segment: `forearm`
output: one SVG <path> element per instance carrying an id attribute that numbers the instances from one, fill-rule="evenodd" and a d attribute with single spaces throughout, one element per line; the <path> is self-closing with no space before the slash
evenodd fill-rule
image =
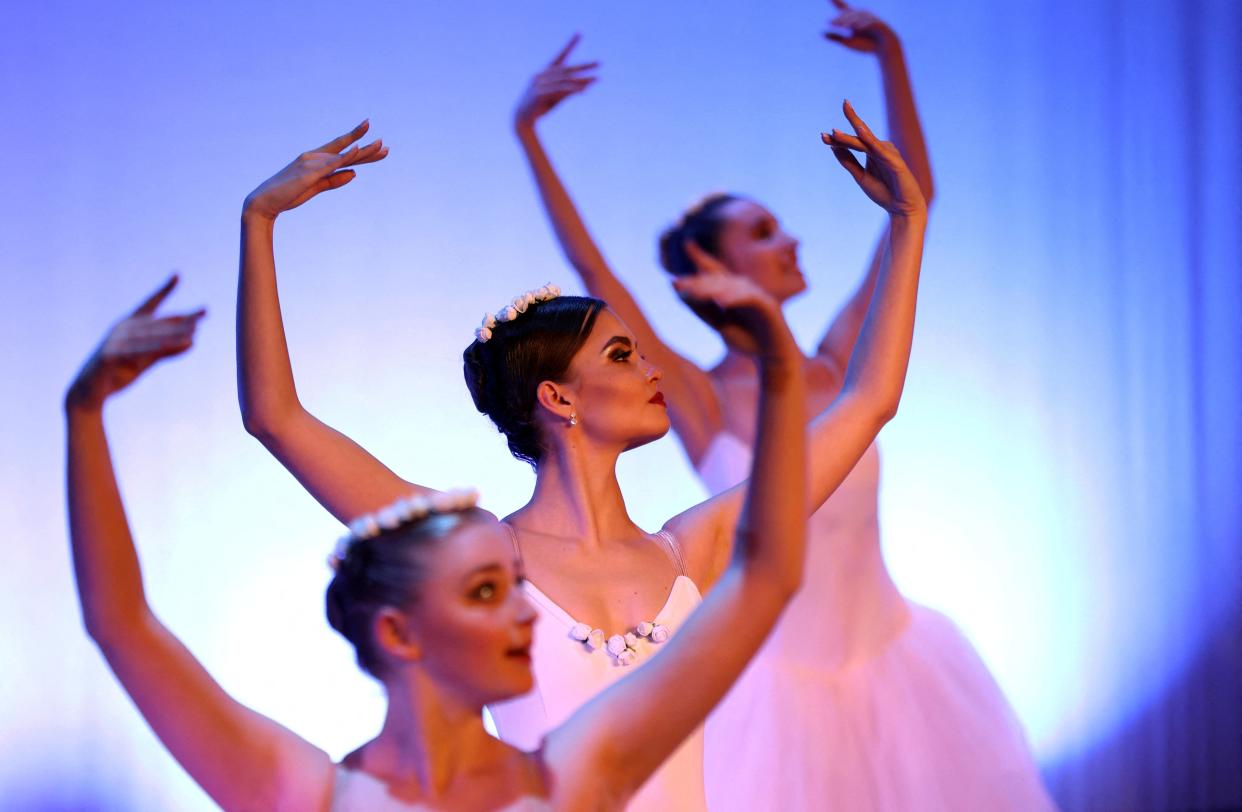
<path id="1" fill-rule="evenodd" d="M 353 440 L 317 419 L 302 407 L 297 396 L 280 312 L 272 250 L 273 218 L 242 215 L 241 268 L 238 293 L 237 338 L 238 389 L 244 424 L 326 509 L 344 523 L 422 487 L 404 481 Z"/>
<path id="2" fill-rule="evenodd" d="M 237 354 L 238 394 L 243 420 L 248 431 L 261 439 L 278 429 L 282 420 L 299 406 L 285 335 L 278 296 L 273 247 L 274 219 L 254 214 L 244 208 L 241 221 L 240 267 L 238 289 L 236 350 Z"/>
<path id="3" fill-rule="evenodd" d="M 804 359 L 788 329 L 784 328 L 776 346 L 760 360 L 760 394 L 753 462 L 744 505 L 736 530 L 735 559 L 744 563 L 747 569 L 771 577 L 791 594 L 801 582 L 807 501 L 806 418 L 806 389 L 803 370 Z"/>
<path id="4" fill-rule="evenodd" d="M 911 348 L 926 219 L 926 211 L 913 214 L 893 216 L 890 221 L 888 249 L 878 275 L 874 294 L 846 372 L 843 392 L 864 402 L 884 421 L 896 412 L 904 384 Z"/>
<path id="5" fill-rule="evenodd" d="M 149 614 L 140 569 L 114 472 L 103 422 L 101 404 L 82 405 L 70 399 L 66 404 L 67 456 L 66 477 L 70 537 L 73 562 L 84 622 L 88 632 L 101 645 L 138 627 Z"/>
<path id="6" fill-rule="evenodd" d="M 926 200 L 929 205 L 934 195 L 934 185 L 930 163 L 921 123 L 918 114 L 903 48 L 895 34 L 879 49 L 878 56 L 886 108 L 886 117 L 890 140 L 894 142 L 918 182 Z"/>
<path id="7" fill-rule="evenodd" d="M 843 370 L 847 366 L 873 296 L 877 279 L 886 259 L 890 234 L 887 225 L 877 243 L 870 260 L 866 274 L 845 305 L 836 316 L 818 345 L 817 354 L 828 357 L 836 369 Z"/>
<path id="8" fill-rule="evenodd" d="M 613 272 L 594 241 L 542 145 L 532 124 L 519 124 L 516 128 L 519 141 L 528 160 L 541 200 L 563 253 L 582 281 L 589 294 L 603 300 L 635 332 L 643 352 L 668 368 L 680 358 L 664 344 L 627 288 Z M 685 408 L 682 400 L 676 408 Z"/>
<path id="9" fill-rule="evenodd" d="M 632 303 L 632 297 L 610 269 L 546 152 L 533 125 L 518 125 L 515 132 L 526 157 L 542 203 L 563 254 L 582 280 L 590 294 L 609 302 L 614 308 L 620 303 Z"/>

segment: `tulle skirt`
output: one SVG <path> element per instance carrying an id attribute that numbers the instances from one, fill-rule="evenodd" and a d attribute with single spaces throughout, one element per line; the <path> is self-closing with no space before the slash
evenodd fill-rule
<path id="1" fill-rule="evenodd" d="M 809 667 L 804 659 L 781 658 L 771 645 L 758 657 L 707 723 L 705 762 L 708 807 L 711 812 L 752 812 L 756 810 L 946 810 L 1046 810 L 1055 808 L 1042 782 L 1020 724 L 984 663 L 953 623 L 936 611 L 910 603 L 909 625 L 888 645 L 869 659 L 833 670 Z"/>

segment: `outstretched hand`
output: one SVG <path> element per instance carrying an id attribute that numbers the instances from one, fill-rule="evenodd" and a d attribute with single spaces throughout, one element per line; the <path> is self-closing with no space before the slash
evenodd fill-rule
<path id="1" fill-rule="evenodd" d="M 297 207 L 321 192 L 341 187 L 353 180 L 356 172 L 348 167 L 382 160 L 389 152 L 380 138 L 365 146 L 355 144 L 369 130 L 369 121 L 363 121 L 357 127 L 319 147 L 304 153 L 279 172 L 264 182 L 246 197 L 244 212 L 272 219 L 280 213 Z"/>
<path id="2" fill-rule="evenodd" d="M 857 52 L 866 53 L 876 53 L 899 43 L 895 33 L 886 23 L 870 12 L 851 8 L 842 0 L 832 0 L 832 4 L 840 13 L 829 21 L 829 25 L 837 30 L 826 31 L 823 37 Z"/>
<path id="3" fill-rule="evenodd" d="M 518 128 L 534 126 L 535 121 L 550 111 L 566 97 L 582 92 L 599 78 L 593 72 L 600 66 L 598 61 L 568 65 L 564 64 L 580 39 L 580 34 L 575 34 L 548 65 L 533 77 L 518 103 L 514 115 L 514 125 Z"/>
<path id="4" fill-rule="evenodd" d="M 203 309 L 180 315 L 156 316 L 155 311 L 176 286 L 179 278 L 174 274 L 156 291 L 126 317 L 112 327 L 79 372 L 70 387 L 66 399 L 66 405 L 99 408 L 106 398 L 125 388 L 159 360 L 181 354 L 191 347 L 198 322 L 207 312 Z"/>
<path id="5" fill-rule="evenodd" d="M 848 135 L 835 129 L 830 133 L 821 133 L 822 141 L 831 147 L 836 158 L 851 175 L 870 199 L 895 216 L 911 216 L 926 212 L 926 202 L 917 180 L 907 166 L 896 146 L 892 142 L 880 140 L 859 117 L 849 102 L 844 101 L 843 110 L 856 135 Z M 866 153 L 866 166 L 861 164 L 851 151 Z"/>
<path id="6" fill-rule="evenodd" d="M 749 278 L 729 271 L 721 262 L 690 239 L 684 245 L 687 254 L 698 271 L 693 275 L 676 277 L 672 284 L 678 294 L 697 315 L 721 334 L 727 345 L 736 350 L 751 355 L 771 354 L 777 342 L 789 335 L 778 302 Z"/>

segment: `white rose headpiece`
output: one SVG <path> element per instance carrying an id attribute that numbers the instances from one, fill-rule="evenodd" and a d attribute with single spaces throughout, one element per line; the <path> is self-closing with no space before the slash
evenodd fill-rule
<path id="1" fill-rule="evenodd" d="M 349 523 L 349 532 L 339 539 L 333 552 L 328 558 L 328 564 L 334 570 L 338 570 L 353 543 L 378 536 L 380 532 L 395 529 L 407 523 L 424 519 L 428 516 L 462 512 L 472 509 L 478 502 L 478 492 L 472 489 L 458 489 L 449 491 L 424 494 L 415 493 L 399 499 L 375 512 L 359 516 Z"/>
<path id="2" fill-rule="evenodd" d="M 541 287 L 524 293 L 516 297 L 494 313 L 486 313 L 480 327 L 475 330 L 475 338 L 480 343 L 485 343 L 492 338 L 493 331 L 498 323 L 512 321 L 527 310 L 533 303 L 544 302 L 559 297 L 562 290 L 554 284 L 548 283 Z"/>

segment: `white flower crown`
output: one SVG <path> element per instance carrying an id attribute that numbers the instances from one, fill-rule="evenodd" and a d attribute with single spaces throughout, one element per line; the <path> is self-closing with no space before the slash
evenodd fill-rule
<path id="1" fill-rule="evenodd" d="M 353 543 L 374 537 L 383 531 L 395 529 L 403 524 L 423 519 L 431 515 L 447 514 L 468 511 L 478 504 L 478 491 L 471 489 L 457 489 L 444 492 L 435 492 L 427 494 L 415 494 L 401 498 L 374 512 L 357 517 L 348 524 L 349 532 L 339 539 L 333 552 L 328 558 L 328 564 L 334 570 L 338 570 Z"/>
<path id="2" fill-rule="evenodd" d="M 516 297 L 508 304 L 495 313 L 486 313 L 480 327 L 475 330 L 475 338 L 480 343 L 486 343 L 492 336 L 492 331 L 496 326 L 498 322 L 506 322 L 514 320 L 532 304 L 546 301 L 556 298 L 561 295 L 561 289 L 554 284 L 548 283 L 541 287 L 522 294 Z"/>

